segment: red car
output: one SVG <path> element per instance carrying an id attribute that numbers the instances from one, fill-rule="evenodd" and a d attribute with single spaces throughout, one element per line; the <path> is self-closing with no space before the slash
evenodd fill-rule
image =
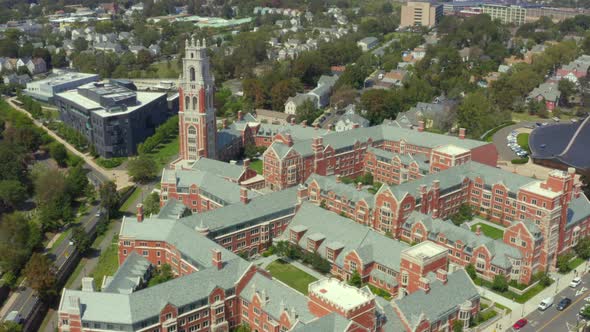
<path id="1" fill-rule="evenodd" d="M 519 320 L 513 325 L 513 328 L 516 330 L 518 330 L 525 326 L 528 322 L 528 320 L 524 318 L 523 318 Z"/>

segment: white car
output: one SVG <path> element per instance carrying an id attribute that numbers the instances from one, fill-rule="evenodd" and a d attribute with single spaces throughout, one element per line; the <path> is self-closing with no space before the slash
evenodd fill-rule
<path id="1" fill-rule="evenodd" d="M 543 311 L 547 309 L 548 308 L 553 305 L 554 299 L 553 297 L 549 297 L 543 300 L 542 300 L 538 307 L 539 310 Z"/>
<path id="2" fill-rule="evenodd" d="M 580 277 L 577 277 L 575 278 L 570 282 L 569 287 L 574 288 L 578 287 L 581 283 L 582 281 Z"/>

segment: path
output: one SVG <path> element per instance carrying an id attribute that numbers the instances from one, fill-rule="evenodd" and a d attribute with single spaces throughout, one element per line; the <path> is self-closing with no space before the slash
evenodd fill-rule
<path id="1" fill-rule="evenodd" d="M 72 153 L 80 157 L 94 170 L 106 178 L 115 182 L 118 190 L 133 184 L 130 180 L 126 171 L 122 170 L 106 170 L 97 164 L 92 157 L 79 151 L 74 147 L 40 122 L 32 117 L 32 115 L 22 108 L 14 103 L 15 97 L 6 99 L 10 106 L 28 116 L 33 122 L 37 126 L 44 130 L 57 141 L 61 143 Z"/>
<path id="2" fill-rule="evenodd" d="M 293 260 L 288 262 L 290 263 L 290 264 L 307 273 L 311 275 L 317 279 L 322 279 L 326 278 L 326 276 L 301 263 L 297 261 Z"/>

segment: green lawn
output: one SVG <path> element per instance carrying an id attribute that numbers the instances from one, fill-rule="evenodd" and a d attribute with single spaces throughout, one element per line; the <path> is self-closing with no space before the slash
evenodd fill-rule
<path id="1" fill-rule="evenodd" d="M 129 197 L 121 206 L 119 210 L 119 211 L 123 213 L 131 209 L 131 210 L 135 208 L 134 206 L 130 206 L 141 196 L 142 192 L 142 188 L 136 187 L 133 192 Z"/>
<path id="2" fill-rule="evenodd" d="M 160 169 L 165 167 L 169 163 L 178 157 L 179 149 L 179 141 L 178 137 L 177 137 L 164 144 L 159 145 L 153 152 L 148 153 L 149 156 L 153 157 L 157 164 Z"/>
<path id="3" fill-rule="evenodd" d="M 521 295 L 519 295 L 509 290 L 503 292 L 499 292 L 492 289 L 492 282 L 484 280 L 478 277 L 473 281 L 476 285 L 484 287 L 488 290 L 503 296 L 516 302 L 521 304 L 526 302 L 538 294 L 546 288 L 540 282 Z"/>
<path id="4" fill-rule="evenodd" d="M 260 175 L 264 174 L 263 173 L 263 161 L 259 159 L 251 161 L 249 168 L 257 172 Z"/>
<path id="5" fill-rule="evenodd" d="M 100 157 L 96 159 L 95 158 L 95 162 L 102 167 L 108 169 L 114 168 L 119 166 L 129 158 L 124 157 L 110 158 L 106 158 Z"/>
<path id="6" fill-rule="evenodd" d="M 517 136 L 517 144 L 523 148 L 526 151 L 530 153 L 529 142 L 529 138 L 530 134 L 528 133 L 519 133 Z"/>
<path id="7" fill-rule="evenodd" d="M 93 279 L 94 277 L 95 289 L 100 289 L 104 277 L 106 276 L 113 275 L 117 271 L 118 267 L 118 249 L 117 242 L 115 241 L 102 252 L 98 263 L 92 274 Z"/>
<path id="8" fill-rule="evenodd" d="M 271 263 L 267 268 L 267 269 L 273 277 L 279 280 L 300 292 L 304 294 L 308 294 L 308 285 L 318 279 L 297 268 L 290 264 L 280 260 L 278 260 Z"/>
<path id="9" fill-rule="evenodd" d="M 483 234 L 491 238 L 495 239 L 499 239 L 503 238 L 503 230 L 499 228 L 493 227 L 489 225 L 481 223 L 476 223 L 478 224 L 472 225 L 471 230 L 475 233 L 477 225 L 481 226 L 481 230 Z"/>
<path id="10" fill-rule="evenodd" d="M 518 113 L 514 112 L 512 114 L 512 120 L 516 122 L 526 121 L 529 122 L 553 122 L 553 120 L 545 118 L 541 118 L 541 117 L 535 115 L 531 115 L 526 112 L 522 113 Z M 568 121 L 572 118 L 574 117 L 574 116 L 564 113 L 560 113 L 559 117 L 561 121 Z M 553 117 L 552 114 L 551 117 Z"/>

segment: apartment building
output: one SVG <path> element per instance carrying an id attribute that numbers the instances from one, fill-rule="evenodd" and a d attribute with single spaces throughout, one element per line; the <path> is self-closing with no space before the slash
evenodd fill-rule
<path id="1" fill-rule="evenodd" d="M 443 15 L 443 4 L 436 4 L 429 1 L 408 1 L 402 5 L 400 27 L 418 27 L 422 26 L 431 28 L 438 24 Z"/>
<path id="2" fill-rule="evenodd" d="M 488 14 L 493 20 L 500 20 L 504 24 L 510 24 L 521 25 L 526 23 L 526 17 L 527 9 L 521 6 L 515 5 L 507 5 L 487 4 L 483 4 L 482 6 L 484 14 Z"/>

